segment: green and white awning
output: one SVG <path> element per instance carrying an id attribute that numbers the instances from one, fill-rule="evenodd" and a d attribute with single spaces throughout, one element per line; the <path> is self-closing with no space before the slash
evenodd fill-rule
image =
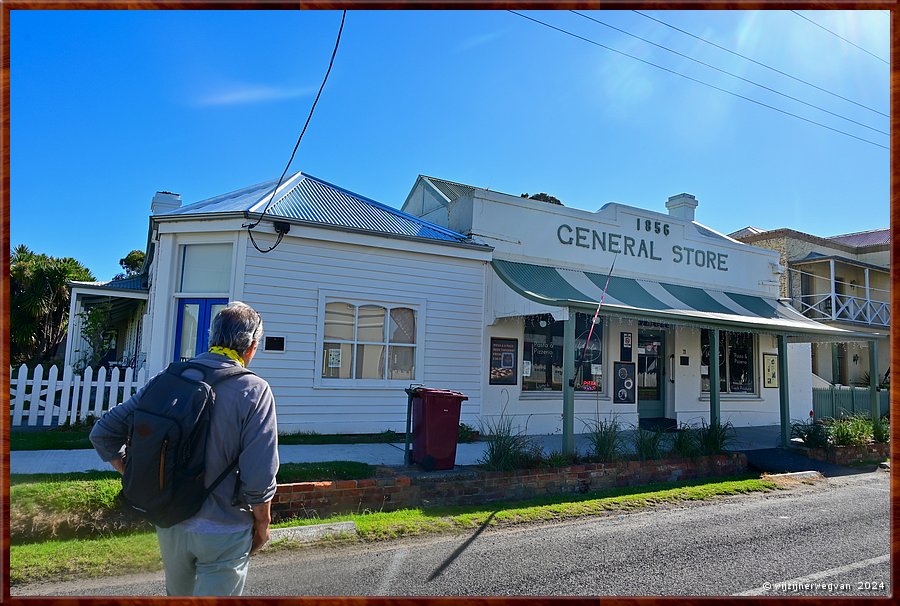
<path id="1" fill-rule="evenodd" d="M 824 337 L 826 341 L 838 337 L 850 340 L 857 338 L 872 338 L 878 335 L 859 335 L 853 332 L 825 325 L 805 317 L 788 304 L 777 299 L 674 284 L 666 282 L 630 278 L 612 275 L 603 302 L 601 313 L 614 314 L 652 320 L 813 337 Z M 550 306 L 576 308 L 593 311 L 601 298 L 608 276 L 596 273 L 496 259 L 491 262 L 496 273 L 507 286 L 527 299 Z"/>

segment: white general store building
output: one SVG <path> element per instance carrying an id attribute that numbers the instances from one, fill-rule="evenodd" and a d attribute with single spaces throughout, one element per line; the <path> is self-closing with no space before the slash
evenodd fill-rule
<path id="1" fill-rule="evenodd" d="M 269 381 L 276 397 L 280 431 L 353 432 L 405 431 L 407 399 L 404 389 L 414 383 L 460 391 L 467 395 L 461 420 L 476 426 L 505 413 L 531 434 L 582 431 L 584 421 L 615 416 L 624 424 L 697 422 L 719 417 L 738 426 L 772 424 L 808 416 L 811 400 L 810 341 L 846 340 L 854 334 L 809 320 L 777 297 L 782 268 L 777 253 L 738 242 L 694 221 L 697 201 L 686 193 L 669 199 L 667 214 L 611 203 L 592 213 L 424 176 L 417 178 L 401 212 L 304 173 L 295 173 L 271 197 L 272 181 L 184 206 L 177 194 L 158 193 L 153 202 L 147 260 L 138 289 L 128 291 L 134 315 L 123 327 L 135 349 L 120 353 L 145 362 L 151 376 L 172 361 L 205 352 L 209 322 L 221 305 L 236 299 L 250 304 L 263 315 L 266 336 L 252 368 Z M 72 313 L 104 297 L 115 297 L 116 283 L 73 286 Z M 263 218 L 251 232 L 244 226 Z M 597 324 L 591 323 L 602 298 Z"/>

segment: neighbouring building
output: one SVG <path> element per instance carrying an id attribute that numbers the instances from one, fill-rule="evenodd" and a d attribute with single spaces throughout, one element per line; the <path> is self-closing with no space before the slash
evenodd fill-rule
<path id="1" fill-rule="evenodd" d="M 890 229 L 886 228 L 828 237 L 821 237 L 791 229 L 762 230 L 754 227 L 748 227 L 730 235 L 739 241 L 776 251 L 787 272 L 780 277 L 780 295 L 790 300 L 796 309 L 808 317 L 828 325 L 886 338 L 878 349 L 879 383 L 884 381 L 889 369 L 890 351 L 887 335 L 890 325 Z M 812 372 L 826 382 L 838 385 L 869 385 L 869 348 L 862 342 L 813 343 L 811 356 Z"/>
<path id="2" fill-rule="evenodd" d="M 721 420 L 744 426 L 780 424 L 809 416 L 812 384 L 810 342 L 868 340 L 869 336 L 816 322 L 779 298 L 784 266 L 777 252 L 737 241 L 695 221 L 696 199 L 686 193 L 669 198 L 666 214 L 616 203 L 588 212 L 419 175 L 400 211 L 374 201 L 298 171 L 272 195 L 274 180 L 184 206 L 179 195 L 161 191 L 153 198 L 145 267 L 138 278 L 101 284 L 73 284 L 72 312 L 107 299 L 121 308 L 121 357 L 144 362 L 151 375 L 172 361 L 189 358 L 206 349 L 210 319 L 227 301 L 242 300 L 261 311 L 266 335 L 252 367 L 269 381 L 276 396 L 280 431 L 355 432 L 405 431 L 408 385 L 422 384 L 465 392 L 462 421 L 486 428 L 504 414 L 530 433 L 563 433 L 566 444 L 593 419 L 617 417 L 622 424 L 667 425 Z"/>

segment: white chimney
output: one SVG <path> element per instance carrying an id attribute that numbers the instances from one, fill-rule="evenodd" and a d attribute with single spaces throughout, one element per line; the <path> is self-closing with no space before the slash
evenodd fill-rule
<path id="1" fill-rule="evenodd" d="M 699 203 L 692 194 L 682 193 L 677 195 L 669 197 L 665 207 L 669 210 L 669 215 L 681 219 L 690 221 L 694 221 L 695 215 L 695 210 Z"/>
<path id="2" fill-rule="evenodd" d="M 154 196 L 151 203 L 151 215 L 156 215 L 161 214 L 180 208 L 182 204 L 182 202 L 180 194 L 164 191 L 158 191 Z"/>

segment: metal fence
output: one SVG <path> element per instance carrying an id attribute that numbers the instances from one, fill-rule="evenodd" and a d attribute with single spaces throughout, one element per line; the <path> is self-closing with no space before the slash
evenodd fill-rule
<path id="1" fill-rule="evenodd" d="M 859 387 L 833 387 L 829 388 L 813 388 L 813 410 L 815 419 L 832 418 L 856 414 L 870 416 L 869 388 Z M 889 414 L 889 389 L 878 390 L 878 397 L 881 417 Z"/>

